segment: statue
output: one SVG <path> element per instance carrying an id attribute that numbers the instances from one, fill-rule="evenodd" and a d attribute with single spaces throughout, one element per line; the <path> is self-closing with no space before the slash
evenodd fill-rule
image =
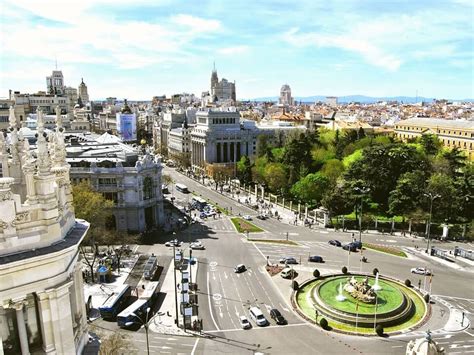
<path id="1" fill-rule="evenodd" d="M 344 290 L 348 292 L 352 297 L 365 303 L 375 303 L 376 297 L 376 293 L 369 284 L 367 275 L 362 281 L 357 281 L 353 275 L 350 279 L 348 278 L 345 287 L 344 285 Z"/>

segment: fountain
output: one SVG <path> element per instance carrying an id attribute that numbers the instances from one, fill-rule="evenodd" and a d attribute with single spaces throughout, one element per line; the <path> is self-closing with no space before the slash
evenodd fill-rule
<path id="1" fill-rule="evenodd" d="M 382 289 L 382 288 L 379 284 L 379 273 L 377 273 L 375 277 L 375 282 L 373 286 L 372 285 L 372 289 L 375 291 L 378 291 Z"/>
<path id="2" fill-rule="evenodd" d="M 342 294 L 343 286 L 342 288 L 342 284 L 340 281 L 339 286 L 339 293 L 336 297 L 336 300 L 341 302 L 346 300 L 346 297 Z"/>

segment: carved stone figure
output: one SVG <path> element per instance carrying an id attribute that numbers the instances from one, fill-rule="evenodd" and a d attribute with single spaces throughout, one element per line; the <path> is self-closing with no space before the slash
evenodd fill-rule
<path id="1" fill-rule="evenodd" d="M 353 297 L 365 303 L 375 303 L 376 297 L 376 293 L 371 287 L 368 282 L 368 277 L 361 281 L 357 281 L 353 275 L 350 279 L 348 278 L 345 287 L 344 285 L 344 290 L 348 292 Z"/>

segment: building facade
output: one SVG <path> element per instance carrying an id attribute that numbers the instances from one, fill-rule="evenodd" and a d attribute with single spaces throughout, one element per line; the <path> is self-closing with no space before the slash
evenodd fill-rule
<path id="1" fill-rule="evenodd" d="M 284 84 L 281 88 L 280 92 L 279 103 L 280 105 L 289 106 L 293 105 L 294 103 L 293 99 L 291 95 L 291 89 L 289 85 L 288 84 Z"/>
<path id="2" fill-rule="evenodd" d="M 51 95 L 64 95 L 65 93 L 64 77 L 63 76 L 62 71 L 58 70 L 53 70 L 52 74 L 51 76 L 47 76 L 46 79 L 47 93 Z"/>
<path id="3" fill-rule="evenodd" d="M 81 77 L 81 82 L 77 90 L 77 94 L 81 99 L 83 104 L 86 104 L 90 102 L 89 97 L 87 86 L 84 82 L 82 78 Z"/>
<path id="4" fill-rule="evenodd" d="M 44 129 L 42 111 L 38 110 L 38 133 L 36 158 L 32 155 L 28 141 L 19 134 L 14 109 L 10 108 L 10 132 L 8 141 L 4 135 L 0 134 L 0 156 L 2 171 L 0 182 L 0 352 L 5 355 L 38 353 L 47 354 L 81 354 L 88 337 L 81 268 L 78 262 L 79 246 L 89 228 L 89 222 L 75 219 L 68 165 L 65 160 L 66 156 L 62 124 L 59 117 L 55 131 L 48 135 Z"/>
<path id="5" fill-rule="evenodd" d="M 409 119 L 398 121 L 395 125 L 394 131 L 396 135 L 400 140 L 405 141 L 418 138 L 426 134 L 432 134 L 436 135 L 446 148 L 450 148 L 451 149 L 455 147 L 465 152 L 469 160 L 474 160 L 474 121 L 456 120 L 417 117 Z"/>
<path id="6" fill-rule="evenodd" d="M 219 82 L 216 69 L 214 68 L 211 75 L 211 89 L 210 94 L 213 102 L 222 102 L 227 101 L 236 102 L 236 88 L 235 83 L 229 82 L 227 79 L 223 78 Z"/>

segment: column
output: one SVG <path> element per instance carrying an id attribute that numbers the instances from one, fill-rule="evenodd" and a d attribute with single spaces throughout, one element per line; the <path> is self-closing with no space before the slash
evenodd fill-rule
<path id="1" fill-rule="evenodd" d="M 231 148 L 231 142 L 228 142 L 227 145 L 227 154 L 228 158 L 227 162 L 231 162 L 232 161 Z"/>
<path id="2" fill-rule="evenodd" d="M 221 143 L 216 143 L 216 159 L 217 163 L 220 163 L 221 161 L 220 152 L 221 154 Z"/>
<path id="3" fill-rule="evenodd" d="M 55 349 L 54 341 L 53 326 L 51 314 L 51 307 L 49 298 L 47 292 L 37 292 L 39 310 L 40 320 L 40 324 L 43 342 L 43 350 L 47 353 L 53 353 Z"/>
<path id="4" fill-rule="evenodd" d="M 18 328 L 18 332 L 20 343 L 22 355 L 28 355 L 30 354 L 29 350 L 28 339 L 25 322 L 24 319 L 23 306 L 24 308 L 23 300 L 18 300 L 20 301 L 13 301 L 15 302 L 13 306 L 16 312 L 16 317 Z"/>
<path id="5" fill-rule="evenodd" d="M 73 354 L 76 352 L 73 332 L 71 311 L 69 295 L 69 288 L 72 283 L 71 281 L 62 285 L 55 289 L 46 291 L 49 295 L 53 327 L 54 341 L 56 349 L 59 354 Z"/>

